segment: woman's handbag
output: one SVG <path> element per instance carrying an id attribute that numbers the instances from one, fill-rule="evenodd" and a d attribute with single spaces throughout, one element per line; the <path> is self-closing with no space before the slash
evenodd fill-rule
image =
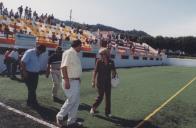
<path id="1" fill-rule="evenodd" d="M 115 78 L 114 76 L 111 80 L 111 83 L 112 87 L 117 87 L 119 85 L 120 81 L 120 80 L 117 74 L 116 73 Z"/>

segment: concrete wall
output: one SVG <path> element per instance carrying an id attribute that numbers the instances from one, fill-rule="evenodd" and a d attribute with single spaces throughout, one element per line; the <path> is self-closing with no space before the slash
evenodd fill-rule
<path id="1" fill-rule="evenodd" d="M 172 58 L 167 58 L 166 64 L 169 65 L 180 66 L 195 67 L 196 67 L 196 59 L 186 59 Z"/>
<path id="2" fill-rule="evenodd" d="M 167 58 L 167 56 L 163 56 L 162 59 L 163 60 L 156 60 L 156 58 L 153 59 L 155 60 L 150 60 L 150 58 L 147 58 L 147 60 L 143 60 L 142 56 L 141 58 L 140 56 L 138 60 L 132 58 L 134 57 L 130 56 L 129 55 L 129 59 L 121 59 L 121 55 L 120 54 L 116 54 L 114 60 L 116 68 L 117 67 L 129 67 L 142 66 L 146 66 L 163 65 L 168 65 L 181 66 L 185 66 L 196 67 L 196 59 L 185 59 L 171 58 Z M 82 53 L 80 53 L 80 57 L 83 59 L 81 60 L 82 66 L 85 69 L 93 69 L 95 65 L 95 59 L 93 58 L 83 58 L 82 57 Z M 0 73 L 6 69 L 6 67 L 3 63 L 3 55 L 0 55 Z M 46 68 L 47 60 L 48 57 L 46 52 L 43 56 L 45 56 L 43 60 L 42 61 L 42 68 L 43 70 Z"/>
<path id="3" fill-rule="evenodd" d="M 161 61 L 160 59 L 158 60 L 157 61 L 155 57 L 153 60 L 150 60 L 150 58 L 147 58 L 147 60 L 143 60 L 142 56 L 141 58 L 140 56 L 139 59 L 133 59 L 133 56 L 129 56 L 129 58 L 127 59 L 122 59 L 120 54 L 116 54 L 115 56 L 114 63 L 115 61 L 115 66 L 118 67 L 130 67 L 143 66 L 147 66 L 162 65 L 166 63 L 165 61 L 166 61 L 165 57 L 164 56 Z M 85 69 L 93 69 L 95 65 L 95 59 L 93 58 L 83 58 L 81 59 L 82 67 Z M 80 57 L 82 57 L 82 54 L 80 54 Z"/>

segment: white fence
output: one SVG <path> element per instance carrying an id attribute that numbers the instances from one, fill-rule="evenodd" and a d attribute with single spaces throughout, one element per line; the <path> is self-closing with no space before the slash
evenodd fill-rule
<path id="1" fill-rule="evenodd" d="M 192 67 L 196 67 L 196 59 L 187 59 L 173 58 L 168 58 L 166 62 L 167 65 L 181 66 Z"/>

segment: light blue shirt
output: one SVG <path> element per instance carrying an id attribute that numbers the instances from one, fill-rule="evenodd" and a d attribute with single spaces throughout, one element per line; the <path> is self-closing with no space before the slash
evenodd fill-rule
<path id="1" fill-rule="evenodd" d="M 25 52 L 23 56 L 21 61 L 25 63 L 26 67 L 26 70 L 30 72 L 36 72 L 36 73 L 40 71 L 41 69 L 41 59 L 42 59 L 41 55 L 37 55 L 35 47 L 34 49 L 30 49 Z"/>

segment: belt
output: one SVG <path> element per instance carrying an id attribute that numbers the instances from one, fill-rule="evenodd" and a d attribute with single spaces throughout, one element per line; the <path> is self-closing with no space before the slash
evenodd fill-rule
<path id="1" fill-rule="evenodd" d="M 80 80 L 80 78 L 68 78 L 71 80 Z"/>
<path id="2" fill-rule="evenodd" d="M 53 68 L 55 69 L 52 68 L 51 70 L 60 70 L 60 68 Z"/>

